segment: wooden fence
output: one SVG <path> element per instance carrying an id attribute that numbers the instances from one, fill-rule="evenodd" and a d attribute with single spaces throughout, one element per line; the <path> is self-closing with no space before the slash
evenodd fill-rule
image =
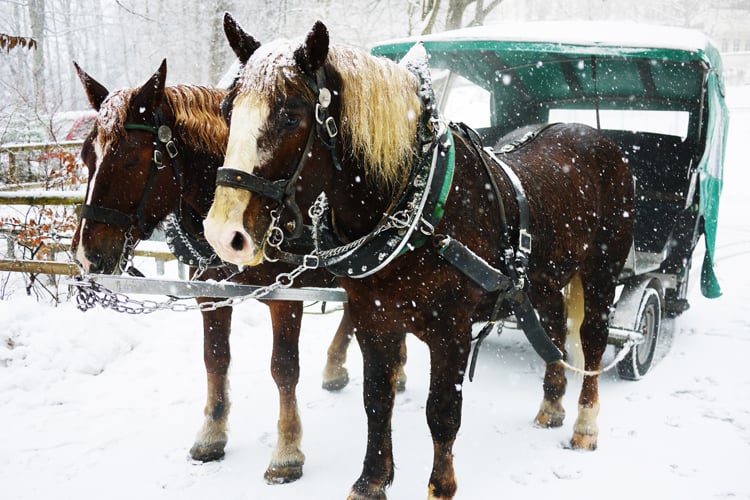
<path id="1" fill-rule="evenodd" d="M 34 162 L 40 162 L 49 161 L 54 156 L 54 152 L 62 150 L 77 153 L 84 142 L 76 139 L 76 141 L 65 141 L 46 143 L 30 143 L 8 144 L 0 145 L 0 164 L 3 168 L 2 177 L 5 182 L 11 185 L 18 182 L 23 175 L 21 165 L 26 164 L 27 168 Z M 6 161 L 3 157 L 7 157 Z"/>
<path id="2" fill-rule="evenodd" d="M 43 191 L 21 190 L 19 191 L 0 191 L 0 205 L 18 205 L 29 206 L 52 205 L 74 205 L 84 203 L 84 193 L 80 191 Z M 33 260 L 0 259 L 0 271 L 50 274 L 63 275 L 77 275 L 80 269 L 72 262 L 64 262 Z M 134 253 L 136 257 L 143 257 L 156 259 L 157 274 L 163 274 L 165 262 L 176 259 L 167 249 L 149 248 L 136 248 Z M 57 243 L 49 244 L 53 253 L 67 251 L 68 245 Z M 184 277 L 185 271 L 181 265 L 178 273 Z"/>

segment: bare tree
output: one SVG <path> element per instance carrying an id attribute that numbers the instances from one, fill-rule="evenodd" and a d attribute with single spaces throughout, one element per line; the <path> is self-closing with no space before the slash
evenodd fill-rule
<path id="1" fill-rule="evenodd" d="M 45 68 L 45 52 L 44 48 L 45 36 L 45 0 L 28 0 L 28 11 L 32 36 L 38 43 L 38 48 L 34 51 L 32 67 L 32 75 L 34 95 L 37 97 L 37 106 L 43 109 L 46 103 L 44 90 L 45 86 L 44 72 Z"/>
<path id="2" fill-rule="evenodd" d="M 209 48 L 208 71 L 208 79 L 213 85 L 220 80 L 228 65 L 228 57 L 229 53 L 223 29 L 223 13 L 232 10 L 233 4 L 232 0 L 215 0 L 210 18 L 211 24 Z"/>
<path id="3" fill-rule="evenodd" d="M 485 0 L 448 0 L 447 10 L 445 18 L 444 28 L 447 30 L 460 28 L 468 26 L 477 26 L 483 24 L 488 14 L 501 4 L 504 0 L 492 0 L 485 6 Z M 426 34 L 434 32 L 439 14 L 441 11 L 441 0 L 422 0 L 422 19 L 425 24 L 421 34 Z M 474 9 L 474 15 L 472 20 L 467 23 L 464 22 L 464 15 L 468 9 L 473 3 Z"/>

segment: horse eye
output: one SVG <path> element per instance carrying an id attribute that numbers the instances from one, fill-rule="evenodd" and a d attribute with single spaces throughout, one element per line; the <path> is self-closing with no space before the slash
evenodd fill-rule
<path id="1" fill-rule="evenodd" d="M 300 123 L 300 119 L 296 116 L 285 112 L 283 119 L 283 126 L 289 129 L 293 129 L 298 127 Z"/>

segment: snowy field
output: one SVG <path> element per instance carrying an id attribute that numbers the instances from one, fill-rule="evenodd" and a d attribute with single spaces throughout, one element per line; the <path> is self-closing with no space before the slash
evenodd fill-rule
<path id="1" fill-rule="evenodd" d="M 343 499 L 360 471 L 367 436 L 362 401 L 361 357 L 356 347 L 349 350 L 350 385 L 340 393 L 329 393 L 319 388 L 326 349 L 341 313 L 305 315 L 301 344 L 301 379 L 298 392 L 304 429 L 303 450 L 307 457 L 303 478 L 289 485 L 266 486 L 262 478 L 275 440 L 278 402 L 269 370 L 271 339 L 267 308 L 255 302 L 242 304 L 234 313 L 231 430 L 226 456 L 222 461 L 204 464 L 191 461 L 187 453 L 202 422 L 205 380 L 202 358 L 202 330 L 199 312 L 165 312 L 135 317 L 97 309 L 82 314 L 71 301 L 55 308 L 39 304 L 18 291 L 0 304 L 0 498 L 10 500 L 171 499 Z M 599 450 L 592 452 L 570 451 L 565 444 L 571 435 L 580 380 L 572 380 L 565 400 L 569 418 L 561 429 L 535 429 L 531 423 L 540 401 L 543 366 L 519 331 L 489 337 L 480 355 L 475 382 L 464 384 L 464 420 L 454 449 L 459 491 L 456 499 L 579 499 L 586 495 L 610 499 L 750 499 L 747 467 L 750 462 L 750 321 L 743 300 L 750 296 L 750 238 L 747 154 L 743 151 L 750 136 L 750 87 L 730 89 L 731 124 L 718 236 L 717 269 L 724 295 L 713 301 L 699 295 L 697 264 L 689 299 L 693 307 L 676 320 L 673 339 L 660 363 L 640 382 L 624 382 L 611 372 L 602 376 Z M 410 337 L 407 392 L 397 396 L 393 425 L 396 477 L 388 498 L 399 500 L 424 499 L 433 453 L 424 414 L 428 377 L 427 349 Z M 693 262 L 702 262 L 702 241 Z"/>

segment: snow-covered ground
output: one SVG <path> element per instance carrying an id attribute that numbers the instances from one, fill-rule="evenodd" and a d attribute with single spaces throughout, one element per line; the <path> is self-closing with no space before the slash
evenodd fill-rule
<path id="1" fill-rule="evenodd" d="M 343 498 L 360 471 L 367 436 L 361 394 L 361 358 L 356 347 L 349 350 L 350 385 L 340 393 L 329 393 L 319 388 L 325 352 L 341 313 L 305 315 L 301 344 L 301 379 L 298 392 L 304 426 L 303 449 L 307 456 L 303 478 L 289 485 L 266 485 L 262 477 L 275 440 L 278 397 L 269 373 L 270 323 L 265 307 L 255 302 L 239 305 L 234 312 L 231 431 L 226 457 L 220 462 L 203 464 L 190 461 L 187 452 L 202 421 L 205 380 L 202 358 L 202 329 L 198 311 L 131 316 L 100 309 L 82 313 L 70 301 L 55 308 L 38 303 L 18 292 L 0 302 L 0 499 L 34 499 L 328 499 Z M 579 381 L 573 380 L 565 399 L 569 417 L 562 429 L 538 430 L 531 423 L 541 398 L 542 365 L 519 331 L 489 338 L 480 354 L 475 381 L 464 385 L 464 418 L 454 452 L 460 499 L 580 499 L 584 495 L 612 499 L 680 498 L 685 499 L 750 498 L 747 467 L 750 462 L 750 372 L 746 369 L 750 348 L 750 323 L 743 299 L 750 297 L 750 224 L 750 198 L 745 191 L 750 179 L 744 152 L 750 132 L 750 87 L 730 89 L 729 102 L 733 110 L 718 235 L 717 268 L 724 295 L 713 301 L 699 295 L 696 264 L 690 297 L 692 307 L 676 321 L 673 340 L 663 360 L 640 382 L 624 382 L 611 372 L 601 377 L 600 448 L 594 452 L 571 451 L 565 445 L 572 431 Z M 399 500 L 425 498 L 432 453 L 424 412 L 428 374 L 427 349 L 410 337 L 407 391 L 397 397 L 393 428 L 397 472 L 388 497 Z M 702 242 L 693 262 L 701 263 Z"/>

